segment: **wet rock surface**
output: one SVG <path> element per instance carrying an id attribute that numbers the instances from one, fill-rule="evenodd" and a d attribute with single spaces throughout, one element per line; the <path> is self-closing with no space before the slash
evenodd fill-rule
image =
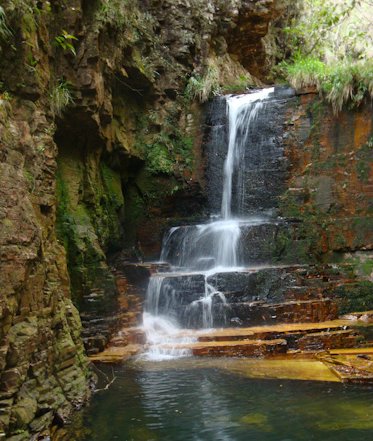
<path id="1" fill-rule="evenodd" d="M 237 173 L 242 173 L 243 187 L 240 192 L 233 195 L 232 212 L 237 215 L 241 215 L 276 208 L 278 204 L 279 197 L 285 189 L 285 183 L 289 169 L 289 161 L 285 154 L 283 138 L 284 134 L 283 128 L 285 121 L 287 110 L 292 107 L 295 101 L 294 93 L 291 89 L 279 88 L 258 115 L 255 122 L 255 129 L 248 138 L 244 155 L 241 159 L 240 169 L 233 177 L 233 182 L 238 178 Z M 204 148 L 207 164 L 208 186 L 208 195 L 209 207 L 212 213 L 219 213 L 222 197 L 224 162 L 227 153 L 228 139 L 228 133 L 226 113 L 224 99 L 220 98 L 212 102 L 207 109 L 204 132 Z"/>

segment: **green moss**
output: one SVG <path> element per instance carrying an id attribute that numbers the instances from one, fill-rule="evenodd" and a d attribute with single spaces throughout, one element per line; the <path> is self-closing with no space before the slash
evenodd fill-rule
<path id="1" fill-rule="evenodd" d="M 57 236 L 60 241 L 64 246 L 68 253 L 69 234 L 69 230 L 68 226 L 71 220 L 69 214 L 69 210 L 68 193 L 65 181 L 63 180 L 59 167 L 56 174 L 56 189 L 57 203 L 56 230 Z"/>
<path id="2" fill-rule="evenodd" d="M 361 263 L 361 268 L 364 275 L 369 276 L 372 274 L 373 270 L 373 259 L 367 259 Z"/>
<path id="3" fill-rule="evenodd" d="M 373 310 L 373 282 L 367 281 L 361 281 L 355 283 L 347 284 L 340 286 L 335 289 L 335 294 L 339 301 L 340 305 L 340 313 L 343 314 L 351 312 L 358 311 Z"/>
<path id="4" fill-rule="evenodd" d="M 345 249 L 347 246 L 347 242 L 345 237 L 342 231 L 337 231 L 334 238 L 334 249 L 341 250 Z"/>
<path id="5" fill-rule="evenodd" d="M 354 218 L 352 225 L 352 230 L 354 233 L 354 241 L 353 245 L 356 247 L 361 247 L 366 246 L 366 244 L 371 242 L 372 237 L 373 225 L 373 217 L 363 216 L 364 217 Z"/>
<path id="6" fill-rule="evenodd" d="M 174 163 L 172 160 L 170 143 L 168 138 L 163 138 L 161 135 L 158 142 L 151 143 L 145 145 L 145 151 L 147 168 L 150 172 L 155 174 L 159 173 L 172 174 L 174 170 Z"/>
<path id="7" fill-rule="evenodd" d="M 57 175 L 57 236 L 66 249 L 68 266 L 71 282 L 74 302 L 78 307 L 81 303 L 82 295 L 86 290 L 95 289 L 103 289 L 109 292 L 116 292 L 106 264 L 106 257 L 103 251 L 109 248 L 119 248 L 122 235 L 118 212 L 122 207 L 124 203 L 121 187 L 120 175 L 105 165 L 101 165 L 101 173 L 91 172 L 96 180 L 80 182 L 84 175 L 80 173 L 80 167 L 76 158 L 73 163 L 70 158 L 60 157 Z M 70 192 L 89 184 L 90 203 L 78 199 L 73 202 Z M 69 166 L 74 163 L 74 168 Z"/>
<path id="8" fill-rule="evenodd" d="M 354 275 L 361 275 L 367 277 L 368 277 L 372 274 L 373 270 L 373 258 L 366 257 L 358 255 L 347 258 L 344 262 L 348 263 L 351 267 Z"/>
<path id="9" fill-rule="evenodd" d="M 221 88 L 223 94 L 231 94 L 243 92 L 250 86 L 253 85 L 251 80 L 245 75 L 241 75 L 237 80 L 229 84 L 224 84 Z"/>
<path id="10" fill-rule="evenodd" d="M 370 137 L 368 141 L 357 151 L 356 156 L 357 161 L 356 165 L 356 169 L 357 175 L 360 181 L 364 183 L 368 183 L 369 181 L 371 164 L 371 160 L 373 149 L 373 137 Z"/>
<path id="11" fill-rule="evenodd" d="M 103 180 L 104 186 L 107 190 L 106 194 L 116 209 L 121 208 L 124 204 L 124 199 L 122 189 L 121 177 L 119 173 L 115 171 L 108 167 L 105 163 L 101 163 L 101 175 Z"/>
<path id="12" fill-rule="evenodd" d="M 136 243 L 136 233 L 143 221 L 154 218 L 159 220 L 159 216 L 157 213 L 161 210 L 165 203 L 165 199 L 169 197 L 181 188 L 181 184 L 175 177 L 167 176 L 154 175 L 147 167 L 143 167 L 134 180 L 129 183 L 126 187 L 126 191 L 125 196 L 126 202 L 124 211 L 125 215 L 124 227 L 126 240 L 125 247 L 130 247 Z"/>
<path id="13" fill-rule="evenodd" d="M 356 170 L 359 180 L 365 183 L 368 183 L 369 180 L 370 166 L 367 162 L 363 161 L 359 161 L 356 165 Z"/>
<path id="14" fill-rule="evenodd" d="M 147 207 L 144 199 L 136 186 L 132 185 L 128 187 L 126 194 L 125 219 L 125 223 L 124 227 L 126 239 L 126 246 L 130 247 L 136 244 L 136 235 L 137 229 L 147 214 Z"/>
<path id="15" fill-rule="evenodd" d="M 325 106 L 320 99 L 315 99 L 308 105 L 307 109 L 307 113 L 311 121 L 311 139 L 318 140 L 320 134 L 321 124 L 322 123 L 325 110 Z"/>
<path id="16" fill-rule="evenodd" d="M 146 169 L 153 175 L 161 174 L 172 175 L 182 175 L 185 171 L 190 172 L 194 166 L 194 158 L 193 151 L 194 139 L 180 128 L 179 118 L 180 114 L 180 110 L 177 103 L 173 108 L 169 109 L 166 115 L 161 117 L 159 122 L 162 126 L 161 130 L 156 133 L 150 134 L 149 129 L 158 119 L 158 115 L 151 112 L 138 118 L 137 123 L 137 130 L 139 134 L 137 138 L 135 149 L 144 160 Z"/>
<path id="17" fill-rule="evenodd" d="M 28 188 L 31 194 L 34 192 L 35 186 L 35 178 L 34 176 L 29 170 L 25 169 L 24 168 L 23 173 L 28 185 Z"/>

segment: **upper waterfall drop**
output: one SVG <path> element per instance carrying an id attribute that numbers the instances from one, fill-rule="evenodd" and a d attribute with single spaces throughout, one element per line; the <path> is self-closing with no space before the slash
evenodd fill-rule
<path id="1" fill-rule="evenodd" d="M 264 106 L 265 101 L 274 91 L 273 87 L 248 94 L 235 96 L 231 96 L 227 98 L 227 114 L 229 123 L 228 150 L 224 165 L 224 175 L 222 200 L 221 209 L 221 215 L 223 219 L 230 219 L 232 216 L 232 195 L 234 190 L 243 197 L 244 188 L 242 174 L 238 173 L 238 177 L 235 189 L 233 186 L 233 176 L 235 171 L 238 171 L 239 165 L 242 161 L 247 142 L 248 137 L 260 110 Z"/>

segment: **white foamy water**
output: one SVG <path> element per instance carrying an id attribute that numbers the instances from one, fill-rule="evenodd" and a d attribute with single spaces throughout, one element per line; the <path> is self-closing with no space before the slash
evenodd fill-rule
<path id="1" fill-rule="evenodd" d="M 150 279 L 146 296 L 143 324 L 147 336 L 148 350 L 143 357 L 153 360 L 161 360 L 192 355 L 190 351 L 179 346 L 196 340 L 191 336 L 181 336 L 180 327 L 199 328 L 213 328 L 218 317 L 220 324 L 224 319 L 225 310 L 228 306 L 224 294 L 218 291 L 208 280 L 212 275 L 224 272 L 235 272 L 243 270 L 240 258 L 240 240 L 242 228 L 263 223 L 266 219 L 262 217 L 240 219 L 232 217 L 232 196 L 235 191 L 242 200 L 244 189 L 243 175 L 240 171 L 240 166 L 244 161 L 244 153 L 247 146 L 248 136 L 255 126 L 255 122 L 259 113 L 274 90 L 273 87 L 249 94 L 227 97 L 227 110 L 229 125 L 228 145 L 223 174 L 223 187 L 221 207 L 221 219 L 203 224 L 171 228 L 163 243 L 161 257 L 161 261 L 170 263 L 176 272 L 170 273 L 155 274 Z"/>
<path id="2" fill-rule="evenodd" d="M 159 361 L 191 356 L 192 354 L 190 349 L 177 347 L 181 345 L 195 342 L 197 337 L 189 336 L 180 336 L 180 330 L 179 326 L 168 318 L 151 314 L 145 312 L 143 315 L 143 324 L 146 334 L 148 348 L 145 353 L 141 354 L 140 358 L 151 361 Z"/>
<path id="3" fill-rule="evenodd" d="M 202 271 L 214 268 L 234 268 L 240 266 L 240 253 L 239 244 L 242 228 L 259 225 L 268 220 L 268 217 L 262 216 L 251 216 L 244 219 L 238 219 L 234 218 L 225 220 L 219 220 L 202 224 L 178 227 L 173 227 L 165 237 L 162 246 L 161 261 L 168 262 L 179 270 L 192 271 L 198 270 Z"/>

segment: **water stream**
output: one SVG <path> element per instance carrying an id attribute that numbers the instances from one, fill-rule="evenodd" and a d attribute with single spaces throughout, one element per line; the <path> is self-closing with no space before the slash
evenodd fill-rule
<path id="1" fill-rule="evenodd" d="M 161 261 L 170 263 L 173 272 L 166 274 L 156 274 L 151 277 L 147 291 L 143 323 L 150 349 L 145 355 L 152 359 L 162 359 L 174 356 L 190 355 L 186 349 L 179 351 L 172 346 L 172 342 L 177 343 L 191 341 L 191 337 L 181 338 L 177 335 L 179 328 L 213 328 L 217 323 L 225 325 L 226 298 L 210 281 L 212 276 L 217 273 L 242 271 L 250 263 L 243 261 L 240 246 L 241 231 L 269 221 L 263 213 L 248 214 L 244 212 L 243 205 L 245 194 L 245 182 L 243 168 L 245 150 L 249 148 L 257 117 L 266 106 L 269 98 L 274 92 L 274 88 L 267 88 L 250 94 L 226 97 L 226 106 L 228 125 L 228 144 L 223 173 L 223 185 L 220 217 L 205 224 L 181 226 L 172 228 L 164 239 L 161 255 Z M 238 201 L 235 215 L 232 209 L 232 200 L 234 196 Z M 166 343 L 167 347 L 159 347 L 159 343 Z"/>

